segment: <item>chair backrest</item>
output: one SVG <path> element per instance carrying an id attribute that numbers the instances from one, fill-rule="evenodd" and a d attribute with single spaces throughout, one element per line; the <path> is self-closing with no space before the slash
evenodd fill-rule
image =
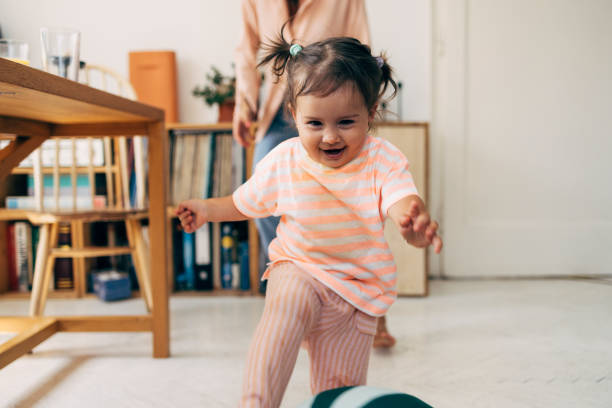
<path id="1" fill-rule="evenodd" d="M 109 208 L 116 209 L 145 208 L 144 169 L 144 141 L 142 137 L 133 137 L 131 145 L 132 149 L 128 148 L 128 143 L 125 137 L 114 138 L 107 137 L 97 138 L 90 137 L 82 139 L 60 139 L 48 140 L 32 154 L 34 187 L 34 195 L 38 210 L 72 211 Z M 130 99 L 136 99 L 136 94 L 131 84 L 124 78 L 112 70 L 103 66 L 87 64 L 83 69 L 81 77 L 83 84 Z M 104 174 L 106 183 L 106 196 L 96 196 L 96 176 L 99 172 Z M 137 182 L 131 184 L 131 177 Z M 133 162 L 134 172 L 131 176 Z M 49 171 L 53 176 L 49 177 Z"/>
<path id="2" fill-rule="evenodd" d="M 84 73 L 79 77 L 84 78 L 84 83 L 92 87 L 130 99 L 135 100 L 137 99 L 135 90 L 129 81 L 111 69 L 103 66 L 91 64 L 86 64 L 82 71 Z"/>

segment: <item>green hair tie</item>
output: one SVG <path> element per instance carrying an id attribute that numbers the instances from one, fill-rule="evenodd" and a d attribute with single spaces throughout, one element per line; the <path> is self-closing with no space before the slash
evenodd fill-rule
<path id="1" fill-rule="evenodd" d="M 292 44 L 289 51 L 291 55 L 292 56 L 294 57 L 303 49 L 301 45 L 297 44 Z"/>

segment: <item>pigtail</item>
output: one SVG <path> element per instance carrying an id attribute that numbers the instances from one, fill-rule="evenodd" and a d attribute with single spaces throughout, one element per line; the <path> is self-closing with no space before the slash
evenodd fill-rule
<path id="1" fill-rule="evenodd" d="M 291 46 L 285 39 L 283 33 L 288 22 L 285 22 L 281 29 L 280 37 L 275 40 L 271 40 L 268 44 L 262 44 L 262 48 L 265 52 L 264 56 L 257 65 L 258 68 L 268 64 L 268 63 L 272 62 L 272 71 L 275 77 L 275 82 L 278 82 L 282 76 L 284 74 L 291 56 L 290 50 Z"/>
<path id="2" fill-rule="evenodd" d="M 377 63 L 381 71 L 381 89 L 379 95 L 379 99 L 383 97 L 390 84 L 393 88 L 393 92 L 389 99 L 390 100 L 396 96 L 398 87 L 397 84 L 393 78 L 393 71 L 391 67 L 387 62 L 384 54 L 379 55 L 381 56 L 376 57 Z"/>

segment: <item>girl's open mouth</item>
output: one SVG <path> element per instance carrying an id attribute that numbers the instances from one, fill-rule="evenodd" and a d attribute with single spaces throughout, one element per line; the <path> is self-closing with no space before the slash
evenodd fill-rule
<path id="1" fill-rule="evenodd" d="M 341 157 L 343 152 L 345 151 L 346 147 L 342 147 L 344 148 L 336 149 L 322 149 L 326 157 L 333 160 Z"/>

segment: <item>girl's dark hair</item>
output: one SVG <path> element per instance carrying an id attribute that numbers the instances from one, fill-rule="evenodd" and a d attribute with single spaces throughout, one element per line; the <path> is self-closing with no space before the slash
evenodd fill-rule
<path id="1" fill-rule="evenodd" d="M 273 72 L 278 82 L 286 71 L 288 87 L 287 103 L 290 108 L 295 108 L 297 97 L 301 95 L 313 94 L 321 96 L 326 96 L 334 92 L 346 83 L 351 82 L 364 98 L 365 105 L 369 111 L 374 107 L 390 85 L 394 88 L 391 98 L 396 95 L 397 85 L 392 76 L 392 69 L 387 63 L 383 55 L 376 57 L 372 55 L 370 47 L 353 38 L 347 37 L 334 37 L 305 46 L 293 57 L 290 52 L 291 45 L 286 41 L 283 35 L 285 24 L 282 29 L 278 39 L 263 47 L 266 53 L 257 66 L 261 66 L 271 63 Z"/>

